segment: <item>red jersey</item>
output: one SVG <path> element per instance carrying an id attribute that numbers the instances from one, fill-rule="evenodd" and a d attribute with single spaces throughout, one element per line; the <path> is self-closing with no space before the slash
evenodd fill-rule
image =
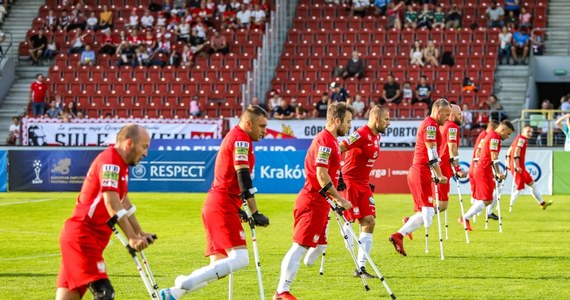
<path id="1" fill-rule="evenodd" d="M 480 155 L 479 162 L 477 166 L 484 169 L 490 167 L 492 162 L 491 153 L 496 153 L 500 152 L 501 148 L 501 136 L 496 132 L 494 131 L 486 135 L 482 143 L 483 144 L 481 150 Z"/>
<path id="2" fill-rule="evenodd" d="M 91 165 L 83 184 L 72 215 L 67 221 L 65 227 L 65 235 L 69 238 L 78 239 L 95 237 L 96 241 L 104 248 L 108 242 L 111 234 L 111 230 L 106 223 L 111 217 L 108 212 L 103 199 L 103 192 L 110 191 L 117 192 L 122 202 L 127 193 L 128 187 L 128 166 L 112 145 L 106 149 L 97 156 Z"/>
<path id="3" fill-rule="evenodd" d="M 323 130 L 314 138 L 307 152 L 305 159 L 305 165 L 306 179 L 301 193 L 305 192 L 322 198 L 319 194 L 321 187 L 317 179 L 316 170 L 317 167 L 323 167 L 328 169 L 328 173 L 332 180 L 333 185 L 336 187 L 338 182 L 338 172 L 340 168 L 341 156 L 340 148 L 337 139 L 327 130 Z M 323 202 L 325 201 L 323 197 Z"/>
<path id="4" fill-rule="evenodd" d="M 47 84 L 45 82 L 35 81 L 31 84 L 30 89 L 32 93 L 32 101 L 35 102 L 45 102 L 45 99 L 48 88 Z"/>
<path id="5" fill-rule="evenodd" d="M 441 159 L 440 166 L 443 172 L 444 168 L 447 174 L 452 174 L 450 159 L 451 158 L 448 144 L 453 143 L 459 146 L 459 126 L 455 123 L 451 121 L 447 121 L 441 129 L 442 142 L 439 146 L 438 152 Z"/>
<path id="6" fill-rule="evenodd" d="M 475 158 L 476 153 L 478 148 L 482 147 L 482 143 L 484 139 L 487 134 L 487 131 L 482 131 L 478 136 L 474 145 L 474 149 L 472 155 L 472 159 Z"/>
<path id="7" fill-rule="evenodd" d="M 528 139 L 522 135 L 518 135 L 513 141 L 512 146 L 521 148 L 520 150 L 519 167 L 523 169 L 525 164 L 526 151 L 528 143 Z M 510 164 L 510 169 L 514 171 L 514 147 L 512 153 L 510 153 L 511 156 L 509 164 Z"/>
<path id="8" fill-rule="evenodd" d="M 438 146 L 441 142 L 441 135 L 438 129 L 438 124 L 431 116 L 427 116 L 421 124 L 418 129 L 416 142 L 413 161 L 413 165 L 428 166 L 429 159 L 425 142 L 436 142 Z"/>
<path id="9" fill-rule="evenodd" d="M 344 165 L 342 169 L 343 178 L 361 181 L 366 184 L 369 182 L 370 172 L 379 153 L 380 147 L 380 142 L 381 134 L 375 135 L 367 125 L 364 125 L 354 132 L 346 139 L 341 142 L 348 148 L 344 158 Z"/>
<path id="10" fill-rule="evenodd" d="M 251 173 L 253 170 L 255 159 L 253 149 L 252 141 L 248 134 L 236 125 L 225 137 L 222 142 L 216 158 L 214 180 L 209 192 L 216 192 L 229 194 L 236 205 L 241 206 L 242 202 L 239 196 L 241 192 L 235 167 L 237 165 L 248 165 Z M 218 199 L 223 200 L 219 197 L 211 197 L 211 199 Z"/>

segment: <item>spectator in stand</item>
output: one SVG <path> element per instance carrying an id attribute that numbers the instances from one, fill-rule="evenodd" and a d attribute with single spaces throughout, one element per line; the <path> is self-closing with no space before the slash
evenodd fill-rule
<path id="1" fill-rule="evenodd" d="M 429 106 L 431 106 L 431 87 L 428 85 L 427 80 L 427 76 L 423 75 L 420 77 L 420 81 L 416 88 L 415 93 L 415 99 L 412 100 L 412 105 L 416 103 L 421 102 L 425 103 Z"/>
<path id="2" fill-rule="evenodd" d="M 448 12 L 446 18 L 446 29 L 457 29 L 461 28 L 461 23 L 462 17 L 461 13 L 458 9 L 457 5 L 453 4 L 451 8 Z"/>
<path id="3" fill-rule="evenodd" d="M 192 117 L 197 118 L 201 117 L 202 113 L 200 109 L 200 105 L 198 96 L 193 96 L 193 97 L 190 102 L 190 113 Z"/>
<path id="4" fill-rule="evenodd" d="M 99 20 L 97 18 L 95 12 L 91 12 L 89 17 L 86 22 L 86 29 L 92 31 L 97 31 L 98 29 Z"/>
<path id="5" fill-rule="evenodd" d="M 239 27 L 238 22 L 236 16 L 236 11 L 232 9 L 230 7 L 223 13 L 222 14 L 222 19 L 221 28 L 222 30 L 229 29 L 238 29 Z"/>
<path id="6" fill-rule="evenodd" d="M 474 83 L 474 78 L 467 76 L 465 76 L 463 80 L 461 93 L 469 91 L 476 92 L 478 92 L 478 88 L 475 82 Z"/>
<path id="7" fill-rule="evenodd" d="M 32 104 L 32 111 L 34 117 L 43 116 L 45 107 L 46 99 L 49 99 L 49 93 L 48 86 L 45 82 L 45 77 L 40 73 L 36 75 L 36 81 L 33 82 L 30 87 L 29 100 Z"/>
<path id="8" fill-rule="evenodd" d="M 411 86 L 411 82 L 409 81 L 405 81 L 402 87 L 402 100 L 406 103 L 411 103 L 414 99 L 414 92 Z"/>
<path id="9" fill-rule="evenodd" d="M 192 26 L 192 30 L 196 30 L 197 35 L 205 40 L 206 40 L 207 35 L 209 28 L 207 24 L 205 23 L 201 17 L 197 17 L 194 26 Z"/>
<path id="10" fill-rule="evenodd" d="M 302 105 L 299 105 L 295 107 L 295 118 L 299 120 L 301 120 L 306 119 L 308 115 L 307 116 L 307 112 L 305 109 Z"/>
<path id="11" fill-rule="evenodd" d="M 290 105 L 288 104 L 287 100 L 283 99 L 281 101 L 281 105 L 277 107 L 274 114 L 274 118 L 277 119 L 285 120 L 292 119 L 295 117 L 295 112 L 294 108 Z"/>
<path id="12" fill-rule="evenodd" d="M 270 111 L 268 107 L 265 103 L 260 103 L 259 99 L 257 96 L 253 96 L 251 102 L 252 105 L 256 105 L 262 108 L 267 112 L 269 112 Z"/>
<path id="13" fill-rule="evenodd" d="M 365 70 L 365 62 L 360 58 L 360 54 L 356 51 L 352 51 L 352 54 L 351 59 L 349 59 L 343 69 L 342 67 L 340 72 L 341 76 L 345 79 L 350 77 L 354 77 L 355 78 L 360 79 L 363 77 Z"/>
<path id="14" fill-rule="evenodd" d="M 81 29 L 77 28 L 74 32 L 74 36 L 71 40 L 71 48 L 69 48 L 67 54 L 69 55 L 83 52 L 83 51 L 85 47 L 84 41 L 85 35 L 86 37 L 88 33 L 83 33 Z"/>
<path id="15" fill-rule="evenodd" d="M 171 33 L 164 28 L 161 28 L 160 32 L 157 34 L 156 38 L 157 42 L 157 46 L 155 50 L 156 53 L 163 53 L 169 55 L 171 51 L 172 47 L 171 40 Z"/>
<path id="16" fill-rule="evenodd" d="M 362 99 L 361 95 L 357 94 L 351 104 L 352 106 L 355 110 L 355 117 L 358 118 L 363 118 L 365 111 L 366 106 Z"/>
<path id="17" fill-rule="evenodd" d="M 110 30 L 103 30 L 104 34 L 102 37 L 101 42 L 101 46 L 99 50 L 99 54 L 102 54 L 113 55 L 116 53 L 118 44 L 117 46 L 116 40 L 112 37 L 111 32 Z"/>
<path id="18" fill-rule="evenodd" d="M 505 15 L 504 11 L 502 7 L 498 5 L 496 0 L 492 0 L 494 1 L 491 1 L 491 5 L 487 8 L 486 12 L 487 22 L 487 27 L 490 28 L 501 28 L 505 25 L 503 20 L 504 20 Z"/>
<path id="19" fill-rule="evenodd" d="M 269 117 L 273 117 L 275 111 L 281 104 L 281 100 L 282 100 L 279 94 L 279 91 L 274 89 L 269 94 L 270 97 L 266 103 L 268 104 L 269 111 L 271 112 L 271 116 Z"/>
<path id="20" fill-rule="evenodd" d="M 513 11 L 508 11 L 510 12 L 507 12 L 504 22 L 505 22 L 505 26 L 512 28 L 518 24 L 518 19 L 515 15 Z"/>
<path id="21" fill-rule="evenodd" d="M 532 16 L 525 6 L 522 6 L 520 12 L 519 17 L 519 21 L 518 23 L 520 28 L 525 28 L 530 29 L 532 26 Z"/>
<path id="22" fill-rule="evenodd" d="M 151 51 L 155 51 L 158 45 L 156 38 L 153 34 L 153 31 L 149 30 L 147 31 L 146 31 L 145 35 L 142 40 L 142 44 L 144 44 L 150 52 Z"/>
<path id="23" fill-rule="evenodd" d="M 37 33 L 29 37 L 28 43 L 30 46 L 29 53 L 32 60 L 32 64 L 34 65 L 38 65 L 39 63 L 40 58 L 42 57 L 43 53 L 47 47 L 48 43 L 47 37 L 44 34 L 44 32 L 41 28 Z"/>
<path id="24" fill-rule="evenodd" d="M 360 15 L 361 17 L 365 17 L 366 15 L 366 11 L 370 6 L 370 1 L 368 0 L 353 0 L 350 9 L 350 16 L 352 17 L 356 15 Z"/>
<path id="25" fill-rule="evenodd" d="M 229 47 L 225 36 L 220 33 L 221 32 L 214 30 L 214 34 L 210 40 L 210 42 L 209 47 L 210 45 L 209 52 L 210 54 L 217 53 L 221 53 L 225 55 L 225 54 L 229 53 Z"/>
<path id="26" fill-rule="evenodd" d="M 390 0 L 374 0 L 373 3 L 373 5 L 375 9 L 375 15 L 378 16 L 382 15 L 383 17 L 386 13 L 387 7 Z"/>
<path id="27" fill-rule="evenodd" d="M 394 77 L 391 73 L 387 78 L 387 82 L 384 84 L 383 89 L 382 96 L 379 100 L 379 104 L 383 105 L 387 103 L 392 103 L 399 104 L 401 101 L 401 92 L 399 84 L 396 82 Z"/>
<path id="28" fill-rule="evenodd" d="M 187 43 L 189 42 L 191 29 L 190 24 L 187 22 L 182 22 L 177 28 L 176 32 L 177 40 L 177 41 Z"/>
<path id="29" fill-rule="evenodd" d="M 99 29 L 102 30 L 108 30 L 112 28 L 113 24 L 113 15 L 112 11 L 109 10 L 107 5 L 103 5 L 102 10 L 100 13 L 99 18 Z"/>
<path id="30" fill-rule="evenodd" d="M 96 55 L 95 51 L 92 50 L 90 45 L 85 45 L 85 48 L 81 55 L 80 59 L 78 63 L 78 66 L 94 66 L 96 63 Z"/>
<path id="31" fill-rule="evenodd" d="M 63 109 L 63 108 L 65 105 L 63 101 L 62 96 L 58 94 L 56 94 L 54 98 L 55 103 L 57 108 Z"/>
<path id="32" fill-rule="evenodd" d="M 423 57 L 423 51 L 421 47 L 420 41 L 415 41 L 410 51 L 410 63 L 411 65 L 424 66 Z"/>
<path id="33" fill-rule="evenodd" d="M 491 113 L 490 115 L 491 119 L 499 121 L 499 122 L 508 118 L 498 98 L 493 94 L 494 95 L 490 95 L 488 99 L 483 101 L 479 104 L 479 109 L 488 109 L 492 112 Z"/>
<path id="34" fill-rule="evenodd" d="M 57 30 L 58 22 L 58 18 L 55 14 L 53 9 L 51 9 L 48 11 L 48 15 L 45 17 L 44 21 L 43 28 L 45 31 L 49 31 L 53 32 Z"/>
<path id="35" fill-rule="evenodd" d="M 322 95 L 318 102 L 315 102 L 314 105 L 315 109 L 313 111 L 313 117 L 316 118 L 326 118 L 326 115 L 328 107 L 330 100 L 329 94 L 325 91 Z"/>
<path id="36" fill-rule="evenodd" d="M 387 27 L 388 29 L 393 28 L 397 30 L 401 30 L 402 26 L 400 18 L 400 12 L 404 7 L 405 5 L 403 0 L 396 5 L 395 6 L 393 2 L 389 2 L 387 6 L 387 10 L 386 14 L 388 18 L 388 23 Z"/>
<path id="37" fill-rule="evenodd" d="M 429 40 L 427 46 L 424 50 L 424 52 L 423 56 L 426 64 L 437 67 L 439 66 L 439 62 L 440 54 L 439 50 L 435 46 L 435 41 L 433 40 Z"/>
<path id="38" fill-rule="evenodd" d="M 207 45 L 207 43 L 205 39 L 199 36 L 198 37 L 197 31 L 196 29 L 192 29 L 192 33 L 190 39 L 190 41 L 191 49 L 195 57 L 199 55 L 203 56 L 207 56 L 207 54 L 205 50 Z"/>
<path id="39" fill-rule="evenodd" d="M 498 35 L 500 43 L 500 47 L 498 55 L 499 59 L 499 64 L 502 65 L 503 63 L 503 59 L 506 58 L 506 64 L 509 65 L 510 63 L 511 55 L 512 35 L 510 31 L 508 30 L 507 26 L 503 26 L 502 28 L 502 32 Z"/>
<path id="40" fill-rule="evenodd" d="M 227 3 L 226 0 L 218 0 L 218 2 L 216 5 L 215 16 L 217 17 L 221 17 L 223 13 L 227 11 L 229 8 Z"/>
<path id="41" fill-rule="evenodd" d="M 467 129 L 467 130 L 471 129 L 473 121 L 473 114 L 469 109 L 469 105 L 466 103 L 464 103 L 462 107 L 463 123 L 462 121 L 463 128 Z"/>
<path id="42" fill-rule="evenodd" d="M 443 13 L 443 8 L 441 5 L 437 5 L 434 13 L 434 17 L 433 28 L 439 28 L 444 29 L 445 27 L 445 17 L 446 15 L 444 11 Z"/>
<path id="43" fill-rule="evenodd" d="M 404 15 L 404 28 L 408 28 L 415 29 L 417 26 L 418 12 L 416 11 L 412 5 L 408 5 L 406 11 Z"/>
<path id="44" fill-rule="evenodd" d="M 252 16 L 251 11 L 245 4 L 241 6 L 241 10 L 236 13 L 236 16 L 238 27 L 241 28 L 249 29 L 251 22 Z"/>
<path id="45" fill-rule="evenodd" d="M 156 22 L 156 28 L 165 27 L 167 26 L 167 20 L 168 22 L 167 15 L 168 15 L 169 17 L 170 13 L 165 13 L 162 11 L 161 10 L 158 14 L 158 16 Z"/>
<path id="46" fill-rule="evenodd" d="M 350 105 L 350 96 L 347 90 L 338 83 L 337 82 L 333 82 L 330 86 L 332 94 L 330 95 L 331 103 L 338 102 L 345 102 Z"/>
<path id="47" fill-rule="evenodd" d="M 140 23 L 140 19 L 137 13 L 136 9 L 132 9 L 128 20 L 128 28 L 131 30 L 138 30 L 139 28 Z"/>
<path id="48" fill-rule="evenodd" d="M 58 30 L 62 30 L 67 31 L 69 26 L 71 23 L 71 19 L 68 15 L 66 10 L 63 10 L 58 20 Z"/>
<path id="49" fill-rule="evenodd" d="M 45 117 L 48 118 L 56 119 L 60 117 L 62 110 L 61 112 L 61 108 L 57 107 L 56 104 L 55 100 L 51 100 L 49 104 L 50 108 L 46 111 Z"/>
<path id="50" fill-rule="evenodd" d="M 526 60 L 528 56 L 530 47 L 530 36 L 528 33 L 526 27 L 519 30 L 515 30 L 514 35 L 513 33 L 512 39 L 511 54 L 515 65 L 522 64 L 527 64 Z"/>
<path id="51" fill-rule="evenodd" d="M 49 61 L 53 61 L 55 57 L 58 53 L 58 49 L 57 45 L 53 36 L 52 35 L 49 39 L 48 43 L 44 52 L 43 53 L 42 57 L 47 60 Z"/>
<path id="52" fill-rule="evenodd" d="M 85 117 L 84 113 L 82 111 L 78 111 L 76 116 L 75 119 L 84 119 Z"/>
<path id="53" fill-rule="evenodd" d="M 560 101 L 561 103 L 560 110 L 565 111 L 570 111 L 570 94 L 564 96 L 562 96 Z"/>
<path id="54" fill-rule="evenodd" d="M 252 13 L 253 24 L 253 28 L 256 28 L 262 30 L 264 29 L 266 20 L 266 15 L 265 11 L 261 9 L 260 5 L 256 4 L 255 3 Z"/>
<path id="55" fill-rule="evenodd" d="M 505 5 L 505 13 L 509 13 L 512 11 L 514 13 L 515 17 L 518 17 L 520 12 L 520 0 L 505 0 L 504 7 Z"/>
<path id="56" fill-rule="evenodd" d="M 67 28 L 67 32 L 77 29 L 81 29 L 83 32 L 86 28 L 87 24 L 87 20 L 81 11 L 75 10 L 73 10 L 71 16 L 71 22 Z"/>
<path id="57" fill-rule="evenodd" d="M 181 65 L 189 67 L 193 66 L 194 60 L 194 54 L 192 51 L 192 50 L 188 44 L 184 44 L 182 53 L 181 58 Z"/>
<path id="58" fill-rule="evenodd" d="M 155 20 L 153 16 L 151 14 L 150 10 L 146 9 L 143 15 L 140 20 L 140 22 L 141 28 L 146 29 L 153 29 Z"/>
<path id="59" fill-rule="evenodd" d="M 73 101 L 70 101 L 66 107 L 65 107 L 64 111 L 70 112 L 69 113 L 72 118 L 76 118 L 77 116 L 78 111 L 77 106 L 77 102 Z"/>
<path id="60" fill-rule="evenodd" d="M 16 145 L 20 145 L 21 132 L 20 129 L 20 117 L 16 116 L 12 117 L 12 123 L 9 128 L 9 133 L 6 144 L 9 145 L 15 146 Z"/>
<path id="61" fill-rule="evenodd" d="M 240 2 L 239 2 L 236 0 L 230 0 L 230 5 L 229 5 L 231 9 L 232 10 L 236 12 L 240 10 L 241 6 Z"/>
<path id="62" fill-rule="evenodd" d="M 432 25 L 434 21 L 434 13 L 432 9 L 431 11 L 429 4 L 423 4 L 422 9 L 418 16 L 417 28 L 423 28 L 432 29 Z"/>
<path id="63" fill-rule="evenodd" d="M 364 119 L 368 119 L 370 115 L 370 113 L 375 106 L 379 105 L 379 103 L 373 100 L 371 100 L 366 111 L 364 115 Z"/>

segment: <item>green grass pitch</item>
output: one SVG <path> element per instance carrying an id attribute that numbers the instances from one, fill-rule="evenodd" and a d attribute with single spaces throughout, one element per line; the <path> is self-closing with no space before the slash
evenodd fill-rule
<path id="1" fill-rule="evenodd" d="M 569 225 L 570 202 L 563 196 L 545 198 L 555 200 L 555 204 L 543 212 L 529 195 L 520 197 L 513 213 L 508 213 L 508 195 L 503 196 L 503 234 L 498 234 L 498 222 L 490 220 L 490 229 L 486 231 L 481 217 L 473 225 L 474 231 L 470 233 L 471 244 L 466 245 L 463 229 L 457 222 L 460 211 L 457 198 L 453 195 L 449 213 L 449 240 L 444 241 L 446 260 L 440 261 L 436 220 L 430 231 L 430 254 L 424 254 L 424 228 L 418 230 L 413 241 L 405 240 L 408 257 L 399 256 L 388 241 L 388 236 L 400 227 L 402 218 L 411 214 L 412 201 L 409 195 L 376 195 L 378 218 L 371 255 L 398 299 L 570 299 L 570 229 Z M 71 212 L 78 193 L 5 193 L 0 195 L 0 299 L 53 299 L 60 259 L 59 254 L 58 236 L 64 222 Z M 209 262 L 204 256 L 205 239 L 199 211 L 205 194 L 134 193 L 129 196 L 137 206 L 137 215 L 145 231 L 158 233 L 159 239 L 146 253 L 160 287 L 170 287 L 178 274 L 187 274 Z M 349 254 L 343 245 L 337 224 L 332 222 L 329 232 L 329 244 L 324 276 L 318 276 L 319 263 L 311 268 L 302 265 L 292 287 L 292 293 L 301 299 L 390 299 L 379 280 L 368 280 L 371 291 L 365 292 L 360 279 L 352 277 L 354 266 Z M 281 260 L 291 245 L 292 227 L 292 209 L 295 195 L 257 195 L 259 209 L 270 218 L 271 226 L 257 230 L 266 299 L 270 299 L 277 285 Z M 149 299 L 130 256 L 113 236 L 105 254 L 109 274 L 116 291 L 116 299 Z M 250 265 L 234 275 L 234 299 L 259 299 L 256 274 L 250 242 Z M 227 299 L 227 279 L 222 279 L 192 294 L 187 295 L 182 299 Z M 246 225 L 246 236 L 252 236 Z M 89 292 L 84 299 L 93 299 Z"/>

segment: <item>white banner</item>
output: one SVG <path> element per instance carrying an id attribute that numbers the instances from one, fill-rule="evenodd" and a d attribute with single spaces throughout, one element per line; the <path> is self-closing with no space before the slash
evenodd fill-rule
<path id="1" fill-rule="evenodd" d="M 151 135 L 151 139 L 188 139 L 211 138 L 222 138 L 223 120 L 219 119 L 215 120 L 192 120 L 188 119 L 182 120 L 174 119 L 170 120 L 158 119 L 80 119 L 70 122 L 66 122 L 56 119 L 44 119 L 24 118 L 22 121 L 23 145 L 42 146 L 42 145 L 57 146 L 104 146 L 115 143 L 116 134 L 120 128 L 129 123 L 136 123 L 146 128 Z"/>
<path id="2" fill-rule="evenodd" d="M 287 138 L 310 139 L 314 138 L 317 134 L 325 128 L 326 121 L 323 119 L 297 120 L 280 120 L 270 119 L 267 126 L 268 130 L 266 138 Z M 407 144 L 411 145 L 415 144 L 417 129 L 421 123 L 421 120 L 403 121 L 405 120 L 395 120 L 390 122 L 390 126 L 382 137 L 381 143 L 392 143 Z M 352 125 L 351 132 L 368 123 L 367 120 L 359 119 L 352 121 Z M 231 128 L 236 125 L 240 119 L 230 119 Z"/>
<path id="3" fill-rule="evenodd" d="M 552 195 L 553 178 L 552 177 L 552 152 L 548 151 L 531 149 L 527 149 L 525 165 L 527 170 L 533 178 L 540 193 L 544 195 Z M 461 169 L 467 171 L 471 162 L 472 149 L 459 149 Z M 513 178 L 511 173 L 509 173 L 506 180 L 502 191 L 502 195 L 510 195 L 512 190 Z M 460 180 L 461 194 L 471 194 L 469 181 L 467 178 Z M 499 156 L 503 169 L 504 167 L 504 159 L 508 148 L 503 148 Z M 451 180 L 451 194 L 457 194 L 457 190 L 455 181 Z M 522 194 L 530 194 L 529 188 L 525 188 Z M 468 198 L 463 200 L 470 200 Z"/>

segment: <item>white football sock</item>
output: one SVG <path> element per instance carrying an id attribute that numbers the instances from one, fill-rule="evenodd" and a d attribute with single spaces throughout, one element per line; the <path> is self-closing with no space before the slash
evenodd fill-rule
<path id="1" fill-rule="evenodd" d="M 372 245 L 372 239 L 373 235 L 371 233 L 361 232 L 359 236 L 359 240 L 361 244 L 362 245 L 358 247 L 358 252 L 357 256 L 358 266 L 361 270 L 361 268 L 366 266 L 367 259 L 363 252 L 362 247 L 370 256 L 370 252 Z"/>
<path id="2" fill-rule="evenodd" d="M 354 249 L 354 240 L 352 236 L 349 232 L 350 229 L 352 229 L 352 223 L 347 222 L 347 223 L 344 224 L 343 227 L 344 232 L 340 232 L 343 234 L 343 238 L 345 234 L 347 238 L 348 239 L 344 239 L 344 242 L 347 249 Z"/>
<path id="3" fill-rule="evenodd" d="M 474 215 L 482 211 L 485 207 L 485 205 L 483 201 L 481 200 L 476 200 L 475 202 L 466 213 L 465 215 L 465 219 L 468 220 Z"/>
<path id="4" fill-rule="evenodd" d="M 413 232 L 423 225 L 423 217 L 421 212 L 417 212 L 409 218 L 407 222 L 397 231 L 404 236 L 408 234 Z"/>
<path id="5" fill-rule="evenodd" d="M 511 207 L 514 206 L 515 203 L 518 197 L 519 196 L 521 191 L 520 190 L 516 190 L 511 194 L 510 205 Z"/>
<path id="6" fill-rule="evenodd" d="M 423 222 L 424 227 L 429 228 L 432 224 L 433 218 L 435 214 L 435 209 L 432 207 L 422 207 L 422 212 L 421 210 L 424 224 Z"/>
<path id="7" fill-rule="evenodd" d="M 529 185 L 529 187 L 533 196 L 541 206 L 544 202 L 542 196 L 538 190 L 535 184 L 534 183 L 531 185 Z"/>
<path id="8" fill-rule="evenodd" d="M 286 291 L 290 291 L 290 287 L 294 279 L 299 268 L 302 257 L 307 253 L 308 249 L 305 248 L 294 242 L 292 246 L 284 257 L 281 266 L 281 272 L 277 290 L 278 293 L 282 293 Z"/>
<path id="9" fill-rule="evenodd" d="M 314 265 L 315 261 L 324 253 L 327 247 L 326 243 L 323 245 L 318 245 L 314 248 L 310 248 L 305 256 L 304 261 L 303 261 L 305 265 L 310 267 L 310 266 Z"/>
<path id="10" fill-rule="evenodd" d="M 488 215 L 492 214 L 497 204 L 497 198 L 495 198 L 491 203 L 488 207 L 487 205 L 486 211 L 487 215 Z"/>

